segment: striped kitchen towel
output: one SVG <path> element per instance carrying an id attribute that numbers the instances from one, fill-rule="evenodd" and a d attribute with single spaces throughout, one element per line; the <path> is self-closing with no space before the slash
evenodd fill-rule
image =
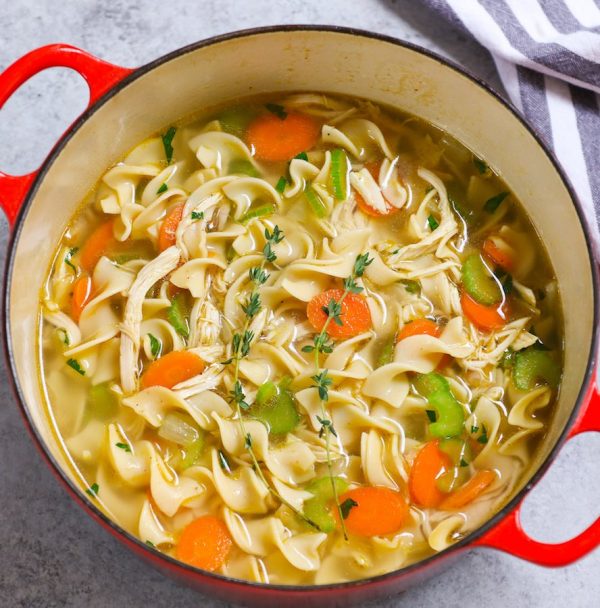
<path id="1" fill-rule="evenodd" d="M 421 0 L 454 27 L 467 32 L 491 52 L 501 80 L 513 104 L 520 110 L 541 136 L 553 149 L 566 171 L 590 220 L 600 217 L 600 7 L 597 0 Z"/>

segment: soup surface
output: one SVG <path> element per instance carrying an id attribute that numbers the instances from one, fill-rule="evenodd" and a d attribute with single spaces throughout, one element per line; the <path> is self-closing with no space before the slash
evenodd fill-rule
<path id="1" fill-rule="evenodd" d="M 487 164 L 445 133 L 417 119 L 363 101 L 312 94 L 251 100 L 164 131 L 140 144 L 123 161 L 109 169 L 64 234 L 42 295 L 42 372 L 52 416 L 91 498 L 115 520 L 150 546 L 197 567 L 242 579 L 279 584 L 321 584 L 352 580 L 393 571 L 448 547 L 490 518 L 516 490 L 550 418 L 561 375 L 562 324 L 556 283 L 542 246 L 513 194 Z"/>

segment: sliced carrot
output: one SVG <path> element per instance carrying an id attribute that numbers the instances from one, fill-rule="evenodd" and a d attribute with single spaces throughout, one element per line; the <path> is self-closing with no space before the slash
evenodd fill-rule
<path id="1" fill-rule="evenodd" d="M 111 219 L 98 227 L 88 238 L 81 249 L 80 256 L 80 262 L 83 269 L 92 274 L 95 267 L 100 258 L 105 255 L 112 249 L 116 247 L 118 243 L 114 236 L 114 219 Z"/>
<path id="2" fill-rule="evenodd" d="M 409 489 L 412 501 L 419 506 L 429 508 L 438 506 L 446 496 L 437 486 L 437 479 L 453 466 L 450 457 L 439 449 L 439 441 L 435 440 L 427 443 L 423 446 L 417 454 L 412 466 L 409 476 Z"/>
<path id="3" fill-rule="evenodd" d="M 368 330 L 372 324 L 371 317 L 366 298 L 359 294 L 348 293 L 342 302 L 340 319 L 343 325 L 337 324 L 332 318 L 327 327 L 327 332 L 333 339 L 343 339 L 355 336 Z M 307 306 L 307 318 L 317 332 L 322 330 L 328 317 L 323 308 L 327 306 L 332 299 L 339 303 L 344 291 L 340 289 L 330 289 L 312 298 Z"/>
<path id="4" fill-rule="evenodd" d="M 514 265 L 514 261 L 510 253 L 496 244 L 492 238 L 487 238 L 484 243 L 482 249 L 483 253 L 494 263 L 498 266 L 507 271 L 513 270 Z"/>
<path id="5" fill-rule="evenodd" d="M 301 152 L 309 150 L 314 147 L 318 140 L 320 132 L 320 124 L 310 116 L 296 112 L 289 112 L 283 119 L 271 113 L 258 116 L 249 126 L 246 133 L 246 142 L 253 147 L 256 158 L 266 161 L 286 161 L 291 159 Z"/>
<path id="6" fill-rule="evenodd" d="M 203 360 L 197 355 L 188 351 L 173 351 L 152 362 L 147 368 L 141 378 L 141 384 L 144 389 L 153 386 L 161 386 L 170 388 L 201 373 L 204 369 L 205 365 Z"/>
<path id="7" fill-rule="evenodd" d="M 489 470 L 482 470 L 475 473 L 473 477 L 458 489 L 449 494 L 440 504 L 439 508 L 443 510 L 456 510 L 470 503 L 486 490 L 491 483 L 496 479 L 496 472 Z"/>
<path id="8" fill-rule="evenodd" d="M 203 516 L 195 520 L 184 529 L 177 546 L 176 553 L 178 559 L 195 567 L 212 572 L 220 568 L 225 562 L 234 543 L 224 522 L 215 516 Z"/>
<path id="9" fill-rule="evenodd" d="M 92 289 L 92 279 L 87 275 L 82 275 L 74 282 L 71 304 L 71 316 L 74 321 L 78 323 L 82 312 L 91 297 Z"/>
<path id="10" fill-rule="evenodd" d="M 182 218 L 184 204 L 182 203 L 173 207 L 167 214 L 161 225 L 158 240 L 158 248 L 160 253 L 176 243 L 176 230 Z"/>
<path id="11" fill-rule="evenodd" d="M 397 342 L 409 337 L 419 335 L 428 335 L 434 337 L 439 337 L 442 332 L 442 328 L 432 320 L 424 318 L 420 319 L 417 319 L 405 324 L 401 331 L 398 333 Z"/>
<path id="12" fill-rule="evenodd" d="M 506 306 L 499 305 L 487 306 L 478 303 L 465 292 L 461 293 L 461 305 L 464 314 L 475 326 L 484 331 L 489 331 L 503 327 L 507 322 Z"/>
<path id="13" fill-rule="evenodd" d="M 353 501 L 348 516 L 344 521 L 348 533 L 367 537 L 391 534 L 401 529 L 407 521 L 409 510 L 407 502 L 400 493 L 383 486 L 367 486 L 357 488 L 343 494 L 338 498 L 341 506 L 347 501 Z M 333 509 L 334 515 L 339 523 L 339 515 L 336 509 Z"/>

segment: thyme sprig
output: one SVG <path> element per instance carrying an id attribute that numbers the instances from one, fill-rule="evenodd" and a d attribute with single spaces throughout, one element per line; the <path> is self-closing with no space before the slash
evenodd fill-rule
<path id="1" fill-rule="evenodd" d="M 328 354 L 333 351 L 333 344 L 327 332 L 328 327 L 332 321 L 339 326 L 343 326 L 342 313 L 342 305 L 344 300 L 349 293 L 358 294 L 362 292 L 363 288 L 357 284 L 356 279 L 361 278 L 367 268 L 374 260 L 366 253 L 357 256 L 350 276 L 345 278 L 343 282 L 344 290 L 341 297 L 336 301 L 332 298 L 327 305 L 322 307 L 323 312 L 328 316 L 319 334 L 315 335 L 313 339 L 313 345 L 307 345 L 302 348 L 303 352 L 314 352 L 315 374 L 311 378 L 319 395 L 321 414 L 317 419 L 320 425 L 319 438 L 325 438 L 328 473 L 335 502 L 342 528 L 344 539 L 348 541 L 348 536 L 344 516 L 348 514 L 349 509 L 340 503 L 334 476 L 331 454 L 331 435 L 337 439 L 338 435 L 325 405 L 329 397 L 329 388 L 333 382 L 326 369 L 321 370 L 319 357 L 321 353 Z"/>
<path id="2" fill-rule="evenodd" d="M 245 316 L 244 324 L 240 332 L 233 335 L 232 340 L 232 357 L 223 364 L 234 364 L 233 387 L 230 393 L 230 402 L 234 403 L 240 427 L 241 434 L 244 439 L 244 446 L 250 456 L 254 470 L 271 495 L 282 504 L 294 512 L 297 516 L 316 529 L 320 530 L 319 526 L 280 495 L 267 480 L 261 468 L 253 446 L 252 436 L 246 429 L 242 413 L 250 408 L 241 382 L 239 378 L 239 367 L 241 360 L 249 354 L 255 335 L 249 328 L 252 321 L 262 308 L 262 302 L 260 296 L 260 287 L 265 284 L 270 275 L 266 272 L 266 263 L 275 263 L 277 256 L 272 247 L 284 239 L 284 232 L 276 225 L 271 233 L 267 227 L 264 232 L 266 242 L 262 251 L 263 257 L 259 266 L 254 267 L 249 270 L 249 278 L 252 285 L 252 290 L 241 307 Z"/>

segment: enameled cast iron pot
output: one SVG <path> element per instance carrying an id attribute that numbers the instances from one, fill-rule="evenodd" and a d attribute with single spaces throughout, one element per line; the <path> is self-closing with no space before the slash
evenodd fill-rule
<path id="1" fill-rule="evenodd" d="M 20 85 L 45 68 L 60 66 L 74 69 L 86 80 L 90 90 L 89 107 L 66 132 L 37 172 L 17 177 L 0 173 L 0 201 L 12 227 L 4 286 L 4 346 L 18 403 L 35 444 L 73 498 L 113 535 L 158 568 L 208 594 L 246 604 L 269 606 L 301 604 L 305 606 L 346 605 L 401 590 L 448 566 L 473 546 L 493 547 L 545 566 L 561 566 L 577 559 L 600 545 L 600 518 L 576 538 L 559 544 L 543 544 L 528 537 L 519 524 L 519 507 L 526 493 L 545 471 L 565 441 L 584 431 L 600 431 L 600 396 L 594 382 L 597 358 L 598 320 L 598 280 L 590 229 L 586 226 L 581 208 L 554 157 L 510 106 L 481 83 L 456 66 L 424 50 L 390 38 L 350 29 L 299 26 L 267 28 L 230 34 L 191 45 L 135 70 L 113 66 L 69 45 L 48 45 L 24 56 L 0 74 L 0 107 Z M 367 580 L 317 587 L 286 587 L 247 583 L 200 571 L 154 551 L 116 525 L 86 496 L 52 429 L 37 371 L 39 307 L 37 288 L 42 285 L 61 233 L 84 196 L 105 170 L 140 141 L 174 121 L 198 110 L 255 93 L 304 90 L 340 93 L 364 97 L 414 113 L 450 132 L 496 169 L 523 202 L 547 248 L 559 282 L 565 313 L 565 371 L 559 402 L 549 431 L 533 460 L 527 479 L 500 513 L 457 544 L 411 567 Z"/>

